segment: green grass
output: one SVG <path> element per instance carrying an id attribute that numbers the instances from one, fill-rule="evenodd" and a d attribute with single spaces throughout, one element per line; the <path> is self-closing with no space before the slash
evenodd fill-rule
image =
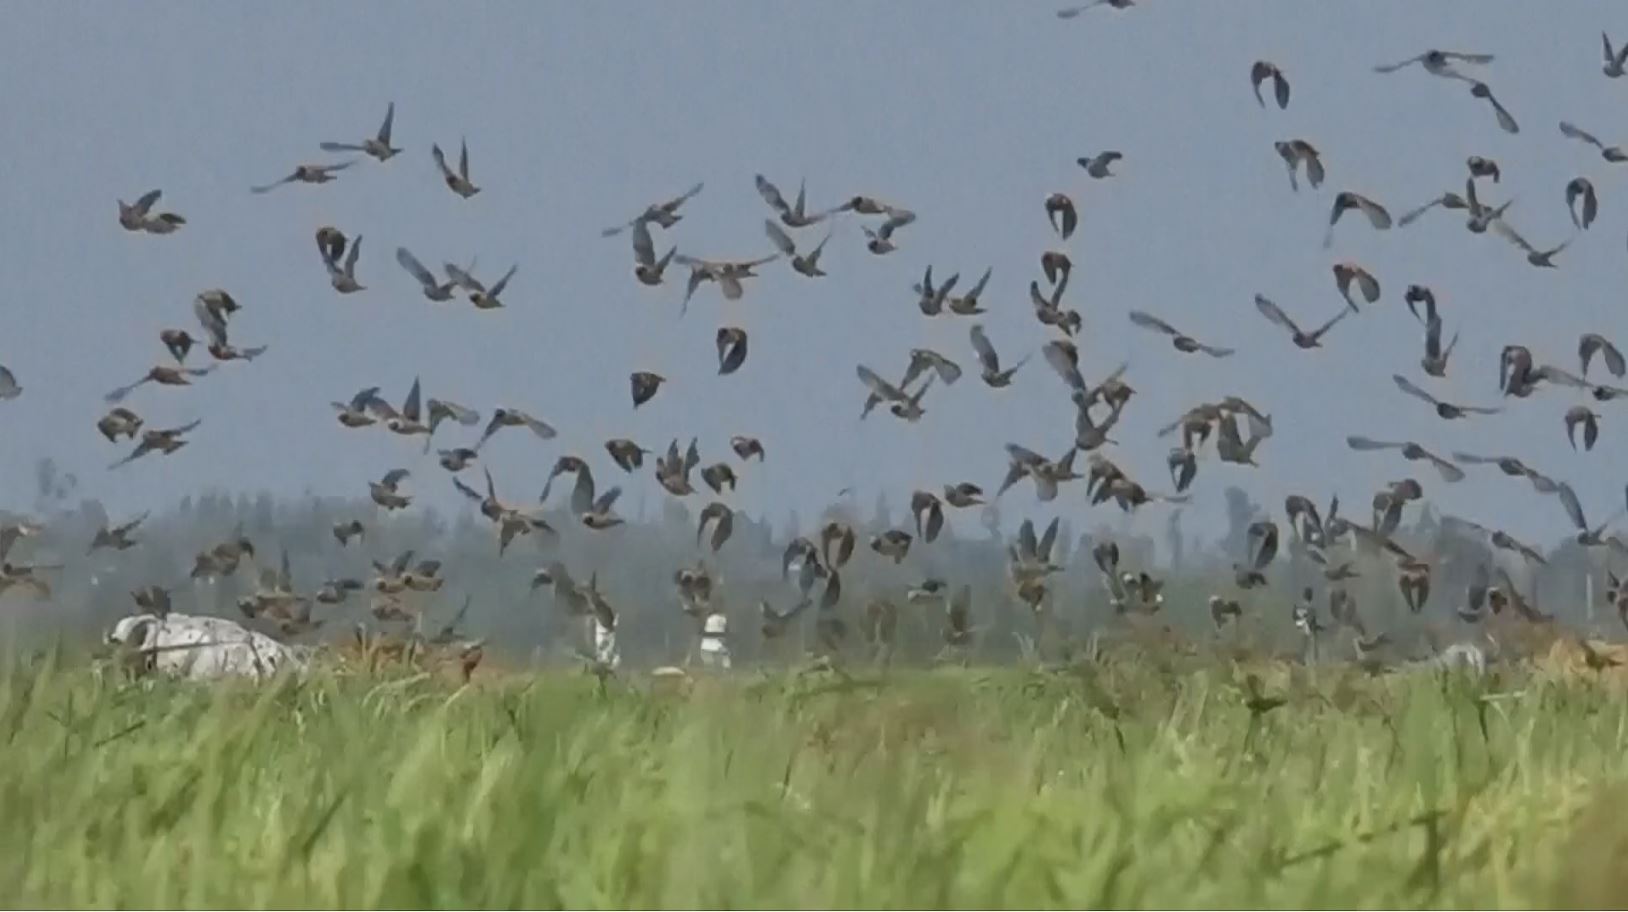
<path id="1" fill-rule="evenodd" d="M 1628 902 L 1628 825 L 1619 812 L 1628 790 L 1628 703 L 1605 682 L 1529 676 L 1474 682 L 1418 675 L 1371 679 L 1353 671 L 1264 670 L 1265 691 L 1288 702 L 1253 721 L 1231 668 L 1164 673 L 1127 661 L 1088 671 L 957 670 L 703 679 L 687 694 L 659 692 L 647 678 L 607 686 L 567 672 L 489 680 L 461 689 L 438 678 L 323 676 L 261 688 L 125 681 L 45 660 L 0 673 L 0 872 L 9 905 L 79 906 L 558 907 L 1545 906 Z"/>

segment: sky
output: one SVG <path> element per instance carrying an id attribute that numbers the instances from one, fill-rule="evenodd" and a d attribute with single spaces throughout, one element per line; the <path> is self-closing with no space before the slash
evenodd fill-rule
<path id="1" fill-rule="evenodd" d="M 0 356 L 26 390 L 0 407 L 2 505 L 30 503 L 35 460 L 50 455 L 115 512 L 162 506 L 201 489 L 365 496 L 366 482 L 399 465 L 423 503 L 451 509 L 458 501 L 442 470 L 413 441 L 339 427 L 328 403 L 377 384 L 398 404 L 416 375 L 426 393 L 478 408 L 522 407 L 561 430 L 553 442 L 506 430 L 482 454 L 507 500 L 534 499 L 556 456 L 576 452 L 628 488 L 623 506 L 653 512 L 663 495 L 648 472 L 621 480 L 600 444 L 627 435 L 654 449 L 699 435 L 704 463 L 726 458 L 730 434 L 758 435 L 769 451 L 730 502 L 755 515 L 813 514 L 847 486 L 867 505 L 883 489 L 901 510 L 912 489 L 968 480 L 995 488 L 1010 441 L 1057 456 L 1072 438 L 1072 409 L 1058 380 L 1037 356 L 1006 390 L 986 389 L 973 374 L 929 393 L 918 425 L 878 413 L 862 423 L 857 363 L 897 376 L 911 347 L 931 346 L 973 368 L 968 318 L 922 318 L 910 289 L 925 267 L 969 281 L 993 266 L 983 323 L 1006 361 L 1035 353 L 1051 332 L 1033 319 L 1026 292 L 1044 249 L 1066 248 L 1077 266 L 1066 303 L 1083 313 L 1083 372 L 1096 380 L 1124 361 L 1136 390 L 1110 454 L 1152 490 L 1169 490 L 1157 429 L 1196 403 L 1237 392 L 1275 417 L 1255 470 L 1204 460 L 1188 511 L 1196 526 L 1220 521 L 1229 484 L 1276 510 L 1290 491 L 1364 504 L 1382 482 L 1414 474 L 1440 509 L 1550 540 L 1568 531 L 1560 505 L 1486 468 L 1453 486 L 1397 455 L 1349 452 L 1345 434 L 1417 440 L 1438 451 L 1508 452 L 1573 485 L 1600 519 L 1620 505 L 1628 414 L 1608 403 L 1596 451 L 1573 453 L 1561 427 L 1573 391 L 1549 389 L 1494 416 L 1448 424 L 1391 385 L 1391 373 L 1420 377 L 1421 331 L 1400 300 L 1409 282 L 1431 285 L 1459 342 L 1447 379 L 1426 387 L 1460 403 L 1496 402 L 1498 349 L 1519 340 L 1545 360 L 1575 368 L 1578 334 L 1598 330 L 1626 345 L 1623 169 L 1557 132 L 1562 118 L 1621 142 L 1628 82 L 1601 75 L 1599 36 L 1616 4 L 1385 0 L 1345 3 L 1151 1 L 1061 22 L 1046 3 L 705 2 L 653 3 L 15 4 L 0 35 L 0 118 L 9 129 L 0 213 L 11 263 Z M 683 270 L 655 290 L 634 281 L 629 241 L 598 232 L 703 180 L 680 225 L 656 241 L 705 258 L 767 254 L 756 172 L 824 207 L 865 192 L 916 211 L 892 255 L 868 254 L 857 220 L 836 217 L 820 280 L 772 263 L 735 303 L 704 287 L 682 318 Z M 230 364 L 186 390 L 145 387 L 127 401 L 155 428 L 204 419 L 183 451 L 107 471 L 122 452 L 96 434 L 104 393 L 165 359 L 159 329 L 192 326 L 192 296 L 215 286 L 240 300 L 232 341 L 271 347 L 255 364 Z M 1459 215 L 1432 214 L 1408 229 L 1377 233 L 1348 217 L 1329 251 L 1321 242 L 1334 192 L 1355 189 L 1401 212 L 1462 184 L 1470 154 L 1497 159 L 1513 225 L 1542 246 L 1571 236 L 1562 187 L 1580 174 L 1600 188 L 1601 218 L 1546 270 L 1533 269 L 1503 240 L 1466 233 Z M 1382 300 L 1332 331 L 1322 351 L 1300 352 L 1252 307 L 1262 292 L 1307 324 L 1341 308 L 1329 267 L 1347 257 L 1369 266 L 1385 287 Z M 392 257 L 398 244 L 430 263 L 478 258 L 483 277 L 519 264 L 500 311 L 428 303 Z M 1435 47 L 1497 54 L 1481 74 L 1523 127 L 1507 136 L 1465 85 L 1411 69 L 1379 76 L 1371 68 Z M 330 184 L 248 193 L 304 162 L 335 161 L 317 143 L 370 136 L 393 100 L 398 158 L 361 161 Z M 365 238 L 358 273 L 368 290 L 342 298 L 330 288 L 312 237 L 325 223 Z M 1077 527 L 1128 523 L 1111 507 L 1088 508 L 1081 483 L 1041 506 L 1027 484 L 1009 494 L 1013 516 L 1063 514 Z M 189 224 L 167 238 L 123 232 L 114 203 L 156 187 Z M 1272 141 L 1294 136 L 1320 148 L 1330 176 L 1321 191 L 1292 193 Z M 1229 360 L 1182 355 L 1125 319 L 1130 308 L 1150 310 L 1204 341 L 1239 349 Z M 478 196 L 463 201 L 441 184 L 428 148 L 468 140 Z M 1278 63 L 1294 86 L 1289 110 L 1257 107 L 1247 74 L 1262 57 Z M 751 354 L 737 375 L 717 377 L 712 335 L 724 323 L 748 330 Z M 1081 227 L 1068 243 L 1052 234 L 1041 204 L 1059 190 L 1077 201 Z M 626 378 L 637 368 L 670 378 L 655 400 L 634 412 Z M 1091 181 L 1073 160 L 1109 148 L 1125 154 L 1113 180 Z M 1169 506 L 1150 506 L 1136 523 L 1161 528 Z M 465 442 L 474 432 L 441 430 L 439 446 Z"/>

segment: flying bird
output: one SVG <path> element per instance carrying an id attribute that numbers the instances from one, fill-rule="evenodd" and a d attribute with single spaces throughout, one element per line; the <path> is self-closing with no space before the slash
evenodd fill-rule
<path id="1" fill-rule="evenodd" d="M 481 188 L 471 182 L 469 174 L 469 159 L 466 141 L 461 141 L 458 171 L 454 172 L 448 165 L 444 154 L 438 144 L 432 144 L 432 156 L 443 177 L 444 183 L 455 193 L 466 200 L 479 192 Z"/>
<path id="2" fill-rule="evenodd" d="M 1273 93 L 1279 109 L 1286 109 L 1290 99 L 1290 85 L 1279 67 L 1270 61 L 1259 60 L 1252 64 L 1250 78 L 1255 96 L 1261 107 L 1265 108 L 1265 101 L 1261 94 L 1261 85 L 1269 79 L 1273 82 Z"/>
<path id="3" fill-rule="evenodd" d="M 383 163 L 403 150 L 391 146 L 391 136 L 395 107 L 394 102 L 390 102 L 387 107 L 387 111 L 383 121 L 375 136 L 367 138 L 358 144 L 335 142 L 324 142 L 319 145 L 325 152 L 361 152 L 374 158 Z"/>
<path id="4" fill-rule="evenodd" d="M 1129 320 L 1136 326 L 1167 335 L 1172 338 L 1173 347 L 1181 353 L 1191 353 L 1200 352 L 1215 358 L 1223 358 L 1234 354 L 1234 349 L 1214 346 L 1203 343 L 1194 338 L 1183 333 L 1162 319 L 1140 310 L 1133 310 L 1129 312 Z"/>

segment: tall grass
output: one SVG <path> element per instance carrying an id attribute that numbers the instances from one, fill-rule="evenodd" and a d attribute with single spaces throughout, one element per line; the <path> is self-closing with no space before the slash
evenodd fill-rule
<path id="1" fill-rule="evenodd" d="M 589 907 L 1521 906 L 1628 902 L 1628 825 L 1619 812 L 1628 781 L 1628 705 L 1602 680 L 1523 676 L 1475 682 L 1423 674 L 1370 678 L 1355 670 L 1262 669 L 1263 693 L 1288 702 L 1258 716 L 1246 706 L 1241 672 L 1223 667 L 1166 675 L 1129 661 L 1064 672 L 954 669 L 877 674 L 740 674 L 670 691 L 647 679 L 605 683 L 568 673 L 490 677 L 465 687 L 424 675 L 384 677 L 325 672 L 303 682 L 212 687 L 93 674 L 79 663 L 38 660 L 0 672 L 0 869 L 10 906 Z"/>

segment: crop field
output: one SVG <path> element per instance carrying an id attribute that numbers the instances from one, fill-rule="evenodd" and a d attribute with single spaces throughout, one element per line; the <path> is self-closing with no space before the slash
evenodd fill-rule
<path id="1" fill-rule="evenodd" d="M 1628 895 L 1628 827 L 1616 810 L 1627 793 L 1628 705 L 1612 672 L 1573 671 L 1549 661 L 1477 678 L 1426 672 L 1371 675 L 1350 666 L 1178 667 L 1126 657 L 1058 668 L 846 670 L 825 665 L 717 677 L 483 672 L 468 685 L 432 671 L 324 667 L 302 680 L 208 685 L 123 676 L 50 654 L 13 664 L 0 678 L 0 842 L 10 904 L 89 907 L 1129 907 L 1528 906 L 1621 904 Z"/>

